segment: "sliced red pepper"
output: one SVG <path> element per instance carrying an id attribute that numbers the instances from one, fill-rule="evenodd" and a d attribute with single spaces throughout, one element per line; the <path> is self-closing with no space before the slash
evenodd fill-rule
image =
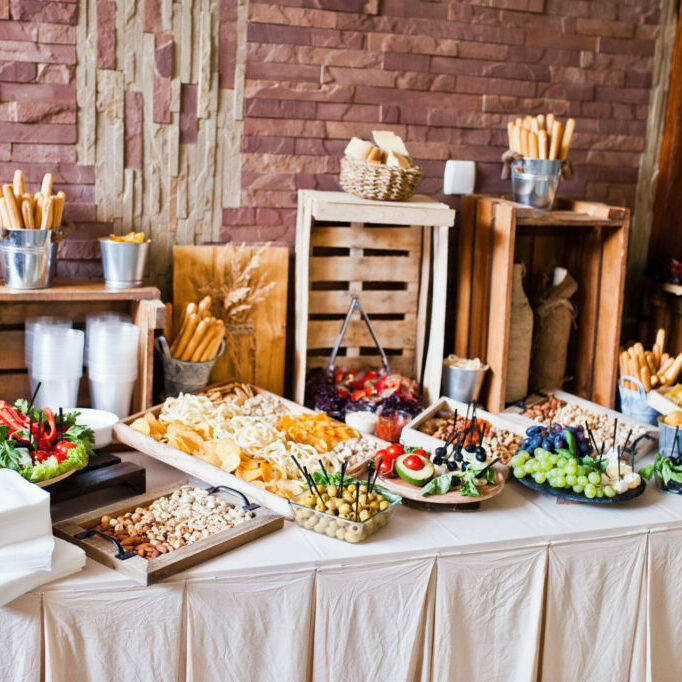
<path id="1" fill-rule="evenodd" d="M 354 400 L 359 400 L 368 395 L 366 389 L 360 389 L 351 394 L 351 399 Z"/>
<path id="2" fill-rule="evenodd" d="M 366 381 L 375 379 L 378 375 L 376 371 L 374 370 L 369 370 L 366 374 L 365 379 Z"/>
<path id="3" fill-rule="evenodd" d="M 44 428 L 45 430 L 41 437 L 45 439 L 51 443 L 55 439 L 56 435 L 56 426 L 54 414 L 51 409 L 46 407 L 42 410 L 44 414 L 47 418 L 46 423 L 44 423 Z"/>
<path id="4" fill-rule="evenodd" d="M 342 381 L 345 375 L 345 374 L 344 370 L 337 370 L 337 371 L 334 378 L 334 383 L 338 383 Z"/>

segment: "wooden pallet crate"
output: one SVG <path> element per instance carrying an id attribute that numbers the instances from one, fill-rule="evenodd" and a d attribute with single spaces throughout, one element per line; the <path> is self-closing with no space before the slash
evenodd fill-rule
<path id="1" fill-rule="evenodd" d="M 555 211 L 543 212 L 500 198 L 482 195 L 472 195 L 464 198 L 462 205 L 462 228 L 459 237 L 455 352 L 460 356 L 485 358 L 491 367 L 482 398 L 490 412 L 504 410 L 505 398 L 513 263 L 523 261 L 526 265 L 525 291 L 531 299 L 544 273 L 556 266 L 565 266 L 580 285 L 575 300 L 579 312 L 569 348 L 567 374 L 573 380 L 567 385 L 574 394 L 608 407 L 614 405 L 630 218 L 630 210 L 593 202 L 558 199 Z"/>
<path id="2" fill-rule="evenodd" d="M 325 366 L 352 298 L 359 298 L 386 353 L 391 367 L 420 381 L 427 398 L 439 395 L 442 365 L 447 275 L 448 232 L 454 223 L 454 210 L 420 194 L 405 202 L 385 202 L 364 200 L 345 193 L 299 190 L 296 241 L 296 325 L 294 395 L 297 402 L 303 402 L 306 373 L 311 368 Z M 352 367 L 378 365 L 380 361 L 368 330 L 358 315 L 349 325 L 336 364 Z"/>
<path id="3" fill-rule="evenodd" d="M 27 318 L 44 315 L 64 316 L 73 320 L 74 326 L 83 328 L 88 314 L 103 312 L 118 312 L 130 314 L 133 320 L 140 328 L 138 355 L 138 377 L 134 391 L 132 405 L 133 411 L 145 410 L 152 405 L 153 353 L 154 330 L 164 328 L 166 309 L 160 299 L 160 292 L 156 287 L 148 286 L 114 291 L 106 288 L 103 282 L 93 282 L 85 280 L 56 281 L 51 288 L 19 291 L 10 290 L 0 285 L 0 346 L 4 350 L 0 355 L 0 384 L 2 388 L 2 399 L 9 402 L 30 395 L 28 371 L 25 365 L 24 344 L 24 323 Z M 79 405 L 88 405 L 87 382 L 84 377 L 81 382 Z"/>

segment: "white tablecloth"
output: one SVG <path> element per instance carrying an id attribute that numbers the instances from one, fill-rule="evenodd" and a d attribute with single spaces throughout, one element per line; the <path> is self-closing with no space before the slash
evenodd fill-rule
<path id="1" fill-rule="evenodd" d="M 476 512 L 427 513 L 400 507 L 388 527 L 365 544 L 352 545 L 305 531 L 288 522 L 283 529 L 148 588 L 89 559 L 85 571 L 26 594 L 0 610 L 0 680 L 10 682 L 41 680 L 67 681 L 164 680 L 222 681 L 369 680 L 516 681 L 541 679 L 554 681 L 613 680 L 682 680 L 682 658 L 674 654 L 682 644 L 682 499 L 649 488 L 641 498 L 621 506 L 563 505 L 512 483 Z M 137 454 L 148 468 L 148 490 L 179 480 L 180 473 Z"/>

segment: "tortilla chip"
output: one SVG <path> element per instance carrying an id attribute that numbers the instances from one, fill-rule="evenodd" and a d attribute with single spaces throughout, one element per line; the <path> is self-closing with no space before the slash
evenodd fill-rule
<path id="1" fill-rule="evenodd" d="M 149 422 L 144 418 L 138 418 L 131 423 L 130 427 L 135 430 L 148 436 L 152 436 L 152 430 Z"/>

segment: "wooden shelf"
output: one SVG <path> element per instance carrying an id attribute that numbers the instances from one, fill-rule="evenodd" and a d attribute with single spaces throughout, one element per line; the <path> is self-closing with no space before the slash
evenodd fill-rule
<path id="1" fill-rule="evenodd" d="M 567 372 L 573 379 L 572 389 L 574 393 L 608 407 L 614 404 L 629 229 L 630 210 L 593 202 L 558 199 L 556 211 L 543 212 L 501 198 L 482 195 L 472 195 L 464 198 L 462 205 L 462 229 L 459 236 L 459 255 L 456 336 L 455 353 L 465 357 L 479 357 L 488 361 L 491 368 L 484 399 L 490 411 L 496 412 L 504 408 L 505 398 L 513 263 L 523 260 L 527 270 L 525 290 L 531 301 L 543 274 L 557 266 L 566 267 L 580 285 L 575 302 L 578 308 L 577 329 L 570 348 Z"/>
<path id="2" fill-rule="evenodd" d="M 25 302 L 74 301 L 117 301 L 150 300 L 161 298 L 159 290 L 153 286 L 144 286 L 136 288 L 117 290 L 107 289 L 103 282 L 94 282 L 86 280 L 66 280 L 54 282 L 50 288 L 42 289 L 16 290 L 10 289 L 0 284 L 0 302 Z"/>

